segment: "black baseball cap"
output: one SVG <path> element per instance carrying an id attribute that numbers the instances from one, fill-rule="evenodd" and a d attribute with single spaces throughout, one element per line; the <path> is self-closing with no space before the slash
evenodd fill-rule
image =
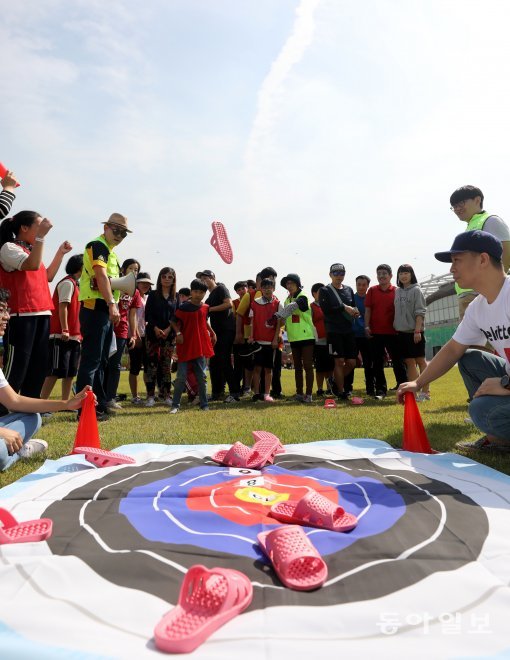
<path id="1" fill-rule="evenodd" d="M 196 273 L 196 277 L 199 278 L 204 277 L 202 276 L 209 277 L 215 280 L 216 278 L 214 273 L 210 270 L 205 269 Z"/>
<path id="2" fill-rule="evenodd" d="M 332 273 L 336 271 L 344 271 L 346 270 L 344 265 L 340 263 L 335 263 L 331 265 L 329 272 Z"/>
<path id="3" fill-rule="evenodd" d="M 467 231 L 455 237 L 451 249 L 448 251 L 435 253 L 435 258 L 441 262 L 452 263 L 452 254 L 467 252 L 486 253 L 498 260 L 501 260 L 503 250 L 501 241 L 493 235 L 481 230 Z"/>

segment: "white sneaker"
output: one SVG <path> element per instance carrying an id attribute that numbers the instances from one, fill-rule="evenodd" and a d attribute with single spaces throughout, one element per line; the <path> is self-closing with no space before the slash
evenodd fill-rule
<path id="1" fill-rule="evenodd" d="M 145 402 L 145 407 L 153 407 L 155 404 L 155 398 L 152 396 L 148 396 Z"/>
<path id="2" fill-rule="evenodd" d="M 112 410 L 118 410 L 122 409 L 122 407 L 120 403 L 118 403 L 114 398 L 106 403 L 106 408 Z"/>
<path id="3" fill-rule="evenodd" d="M 22 458 L 29 458 L 37 454 L 44 452 L 48 449 L 48 443 L 41 439 L 32 439 L 23 444 L 22 448 L 18 451 L 18 455 Z"/>
<path id="4" fill-rule="evenodd" d="M 141 398 L 137 396 L 138 397 L 132 397 L 131 402 L 132 404 L 137 405 L 141 405 L 143 402 Z"/>
<path id="5" fill-rule="evenodd" d="M 170 407 L 173 405 L 173 401 L 172 397 L 168 397 L 164 400 L 164 404 Z"/>
<path id="6" fill-rule="evenodd" d="M 179 409 L 175 407 L 170 410 L 170 414 L 177 414 L 179 410 Z"/>

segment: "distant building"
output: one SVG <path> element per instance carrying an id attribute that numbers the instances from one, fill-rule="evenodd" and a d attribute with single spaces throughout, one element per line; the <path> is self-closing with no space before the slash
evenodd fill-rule
<path id="1" fill-rule="evenodd" d="M 459 323 L 458 302 L 452 277 L 450 273 L 440 276 L 433 276 L 419 283 L 426 299 L 427 309 L 425 323 L 426 357 L 429 361 L 453 335 Z"/>

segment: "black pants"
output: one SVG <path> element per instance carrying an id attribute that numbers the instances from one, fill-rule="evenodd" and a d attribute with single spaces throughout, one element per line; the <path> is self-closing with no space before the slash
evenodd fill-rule
<path id="1" fill-rule="evenodd" d="M 34 316 L 11 316 L 4 338 L 4 374 L 11 387 L 18 393 L 28 397 L 39 398 L 44 381 L 46 376 L 49 346 L 49 333 L 50 315 L 38 315 Z"/>
<path id="2" fill-rule="evenodd" d="M 385 348 L 387 351 L 392 361 L 394 374 L 397 382 L 397 386 L 407 381 L 407 375 L 405 365 L 400 351 L 398 335 L 381 334 L 372 336 L 371 343 L 376 391 L 387 392 L 387 385 L 384 370 Z"/>
<path id="3" fill-rule="evenodd" d="M 220 398 L 224 393 L 226 382 L 229 387 L 229 391 L 231 395 L 239 395 L 239 391 L 235 389 L 236 385 L 234 378 L 232 363 L 232 349 L 235 336 L 235 330 L 217 333 L 217 341 L 214 347 L 214 356 L 210 358 L 209 366 L 212 394 L 213 398 Z"/>
<path id="4" fill-rule="evenodd" d="M 371 340 L 365 337 L 355 337 L 356 345 L 360 354 L 362 359 L 365 378 L 366 395 L 375 395 L 375 381 L 373 365 L 373 359 L 371 347 Z M 354 369 L 345 377 L 344 384 L 344 392 L 351 392 L 353 388 L 354 373 Z"/>
<path id="5" fill-rule="evenodd" d="M 113 334 L 113 327 L 109 319 L 108 311 L 98 310 L 92 310 L 82 307 L 79 315 L 81 331 L 83 337 L 81 359 L 77 377 L 76 388 L 79 393 L 86 385 L 91 385 L 98 401 L 97 412 L 105 412 L 107 399 L 105 389 L 104 374 L 108 361 L 108 356 Z"/>

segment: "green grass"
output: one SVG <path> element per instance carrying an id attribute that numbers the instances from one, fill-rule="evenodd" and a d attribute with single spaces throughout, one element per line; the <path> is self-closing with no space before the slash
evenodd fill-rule
<path id="1" fill-rule="evenodd" d="M 284 443 L 301 443 L 318 440 L 348 438 L 373 438 L 383 440 L 396 447 L 400 447 L 402 442 L 403 407 L 397 404 L 393 395 L 382 401 L 367 399 L 363 407 L 341 402 L 336 409 L 324 409 L 321 399 L 307 406 L 286 399 L 271 404 L 244 402 L 237 404 L 212 403 L 210 412 L 204 413 L 194 407 L 187 409 L 184 396 L 182 410 L 176 415 L 170 415 L 166 406 L 158 404 L 150 410 L 123 402 L 123 410 L 108 421 L 99 424 L 102 448 L 112 449 L 122 444 L 146 442 L 172 444 L 231 443 L 237 440 L 251 443 L 251 430 L 265 430 L 275 433 Z M 432 447 L 440 451 L 453 451 L 457 440 L 476 440 L 481 434 L 473 425 L 463 422 L 467 414 L 466 391 L 456 368 L 431 386 L 432 401 L 419 404 L 426 430 Z M 77 424 L 74 416 L 68 413 L 57 413 L 39 431 L 38 436 L 49 442 L 48 458 L 59 458 L 72 450 Z M 7 485 L 39 467 L 45 459 L 35 456 L 32 460 L 19 461 L 8 471 L 0 474 L 0 486 Z M 478 453 L 472 458 L 510 475 L 510 456 L 489 456 Z M 283 391 L 289 396 L 294 393 L 294 371 L 282 370 Z M 356 394 L 363 395 L 362 371 L 357 369 L 354 384 Z M 127 374 L 122 372 L 119 393 L 128 393 Z M 388 384 L 394 384 L 393 374 L 387 369 Z"/>

